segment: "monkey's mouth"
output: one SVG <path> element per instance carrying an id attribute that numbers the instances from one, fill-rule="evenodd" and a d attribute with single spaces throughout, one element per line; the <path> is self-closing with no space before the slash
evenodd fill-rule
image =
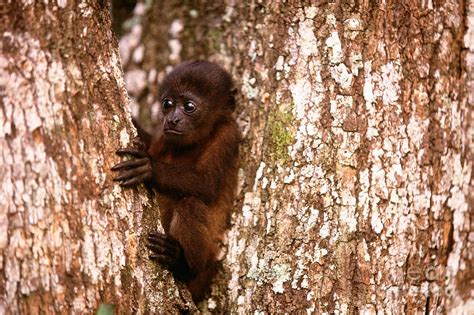
<path id="1" fill-rule="evenodd" d="M 166 128 L 165 127 L 164 132 L 168 134 L 180 135 L 183 133 L 175 129 L 170 128 Z"/>

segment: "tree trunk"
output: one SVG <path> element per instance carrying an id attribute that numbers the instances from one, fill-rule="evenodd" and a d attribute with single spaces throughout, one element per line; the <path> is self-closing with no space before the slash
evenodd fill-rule
<path id="1" fill-rule="evenodd" d="M 184 299 L 177 289 L 171 275 L 148 261 L 143 239 L 144 232 L 159 228 L 159 214 L 154 200 L 142 189 L 125 191 L 113 182 L 109 168 L 120 160 L 114 153 L 119 146 L 128 146 L 135 131 L 130 122 L 129 103 L 125 89 L 116 40 L 112 33 L 107 4 L 102 1 L 83 2 L 76 5 L 69 1 L 45 2 L 24 0 L 2 5 L 0 71 L 1 103 L 0 118 L 0 143 L 2 150 L 0 157 L 0 314 L 91 313 L 102 303 L 115 305 L 118 313 L 175 313 L 179 310 L 193 309 L 188 295 Z"/>
<path id="2" fill-rule="evenodd" d="M 472 147 L 472 107 L 474 103 L 474 1 L 393 1 L 312 1 L 313 5 L 291 1 L 287 3 L 230 1 L 226 4 L 213 2 L 154 1 L 152 6 L 139 4 L 131 32 L 121 39 L 121 48 L 126 66 L 125 78 L 131 94 L 147 116 L 156 112 L 156 89 L 166 67 L 187 59 L 205 58 L 216 61 L 232 72 L 241 91 L 238 117 L 244 136 L 242 148 L 241 190 L 228 239 L 228 248 L 213 295 L 203 307 L 217 312 L 250 313 L 427 313 L 474 313 L 473 222 Z"/>
<path id="3" fill-rule="evenodd" d="M 314 6 L 291 3 L 198 2 L 158 1 L 136 13 L 142 18 L 122 40 L 128 88 L 137 103 L 150 105 L 154 114 L 155 92 L 165 67 L 193 57 L 215 60 L 231 71 L 241 92 L 238 119 L 243 131 L 241 185 L 222 269 L 215 283 L 212 296 L 199 307 L 218 313 L 440 313 L 465 314 L 474 312 L 473 258 L 472 111 L 474 100 L 474 1 L 425 1 L 416 4 L 411 1 L 344 1 L 333 3 L 314 1 Z M 113 304 L 122 313 L 172 313 L 193 308 L 185 289 L 177 290 L 169 274 L 148 261 L 142 234 L 159 226 L 159 214 L 153 196 L 142 189 L 122 191 L 111 179 L 109 168 L 119 160 L 114 154 L 116 147 L 129 145 L 133 135 L 116 44 L 105 5 L 100 1 L 75 5 L 62 1 L 46 4 L 24 0 L 1 6 L 2 53 L 0 57 L 0 139 L 2 150 L 0 157 L 0 313 L 81 313 L 94 310 L 102 303 Z"/>

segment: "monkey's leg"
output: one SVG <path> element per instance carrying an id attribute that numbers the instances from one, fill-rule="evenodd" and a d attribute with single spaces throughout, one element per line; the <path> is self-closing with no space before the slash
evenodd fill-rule
<path id="1" fill-rule="evenodd" d="M 203 202 L 196 198 L 190 197 L 179 200 L 174 206 L 173 213 L 173 217 L 171 221 L 169 233 L 171 238 L 177 241 L 178 245 L 175 245 L 170 242 L 162 241 L 163 237 L 159 240 L 155 238 L 154 243 L 159 245 L 161 253 L 165 253 L 166 258 L 158 257 L 164 263 L 178 263 L 174 267 L 183 270 L 182 265 L 179 259 L 173 261 L 173 257 L 179 257 L 179 255 L 173 254 L 178 246 L 182 249 L 185 263 L 188 269 L 187 273 L 184 277 L 190 291 L 195 301 L 199 301 L 203 296 L 209 285 L 215 272 L 215 264 L 218 248 L 215 238 L 215 232 L 211 227 L 213 222 L 209 222 L 209 209 Z M 151 248 L 156 255 L 159 252 Z"/>
<path id="2" fill-rule="evenodd" d="M 191 270 L 196 273 L 206 268 L 209 262 L 216 258 L 217 251 L 217 245 L 213 234 L 212 227 L 214 222 L 210 222 L 211 218 L 209 218 L 210 212 L 206 204 L 194 197 L 188 197 L 182 199 L 175 205 L 169 233 L 182 246 L 186 260 Z"/>

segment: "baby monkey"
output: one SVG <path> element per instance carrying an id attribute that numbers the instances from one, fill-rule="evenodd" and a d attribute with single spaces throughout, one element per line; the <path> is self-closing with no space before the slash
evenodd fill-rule
<path id="1" fill-rule="evenodd" d="M 125 187 L 132 187 L 144 182 L 156 189 L 161 212 L 161 221 L 165 234 L 155 232 L 148 235 L 148 247 L 151 251 L 150 259 L 164 265 L 179 279 L 185 282 L 195 302 L 202 300 L 216 272 L 216 262 L 221 239 L 230 222 L 230 215 L 235 196 L 237 180 L 240 134 L 236 120 L 231 116 L 235 108 L 235 90 L 230 74 L 215 64 L 204 61 L 194 61 L 181 64 L 165 77 L 160 90 L 161 109 L 163 114 L 162 125 L 154 135 L 149 134 L 136 124 L 139 136 L 145 149 L 125 148 L 117 150 L 117 155 L 129 155 L 133 159 L 116 164 L 111 170 L 119 172 L 115 180 Z"/>

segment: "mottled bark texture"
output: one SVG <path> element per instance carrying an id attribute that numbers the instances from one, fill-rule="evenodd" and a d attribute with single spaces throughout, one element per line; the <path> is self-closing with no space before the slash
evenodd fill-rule
<path id="1" fill-rule="evenodd" d="M 187 59 L 205 58 L 216 61 L 232 72 L 240 92 L 238 118 L 244 135 L 240 193 L 221 273 L 206 307 L 213 310 L 244 314 L 281 312 L 363 314 L 405 313 L 456 314 L 474 312 L 474 304 L 472 159 L 473 143 L 472 108 L 474 101 L 474 1 L 446 0 L 394 0 L 380 1 L 316 1 L 279 3 L 275 1 L 185 1 L 156 1 L 138 6 L 131 32 L 122 39 L 121 48 L 127 68 L 125 78 L 131 95 L 146 111 L 157 112 L 156 87 L 166 67 Z"/>
<path id="2" fill-rule="evenodd" d="M 134 132 L 130 119 L 129 106 L 121 69 L 117 42 L 112 33 L 108 5 L 105 1 L 15 1 L 1 4 L 0 107 L 0 314 L 78 314 L 93 313 L 101 303 L 114 304 L 118 313 L 172 313 L 190 307 L 177 289 L 171 276 L 148 260 L 143 241 L 144 232 L 159 227 L 157 207 L 144 189 L 123 190 L 113 182 L 109 168 L 120 160 L 114 153 L 116 147 L 129 145 Z"/>

